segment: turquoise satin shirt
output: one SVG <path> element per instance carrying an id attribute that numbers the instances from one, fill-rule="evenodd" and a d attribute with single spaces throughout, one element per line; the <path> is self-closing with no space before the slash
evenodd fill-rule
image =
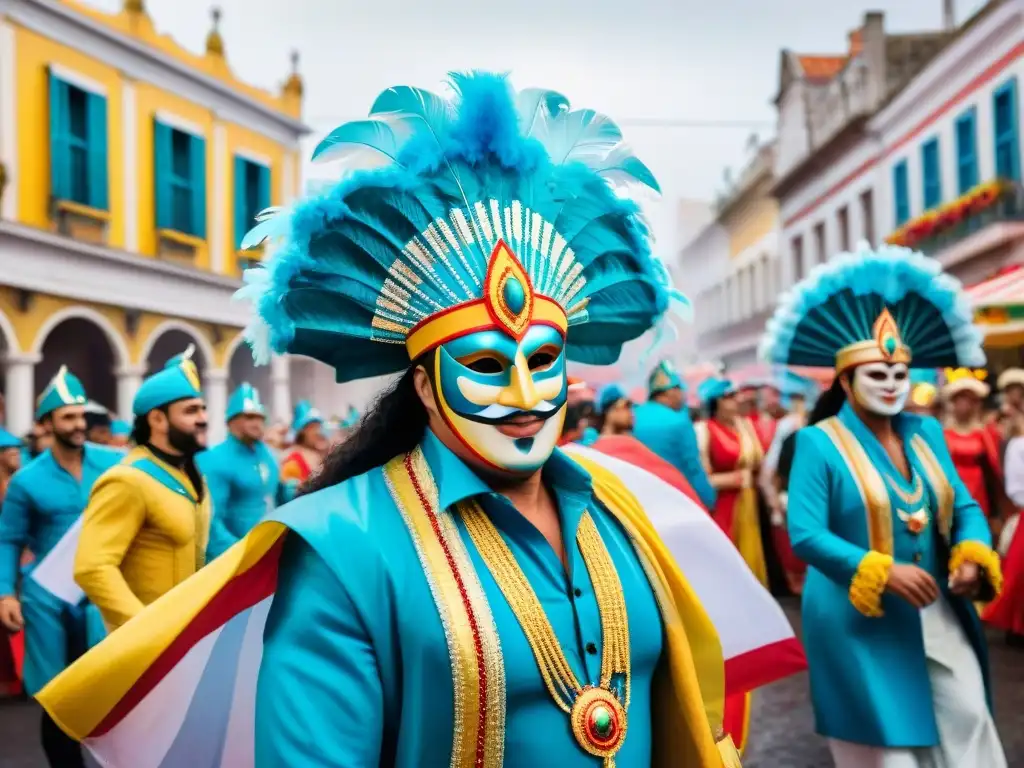
<path id="1" fill-rule="evenodd" d="M 34 554 L 36 563 L 53 548 L 84 510 L 93 484 L 103 472 L 120 462 L 122 455 L 115 450 L 89 443 L 83 449 L 82 480 L 78 480 L 62 468 L 47 450 L 16 472 L 10 481 L 0 514 L 0 596 L 14 594 L 22 551 L 27 548 Z"/>
<path id="2" fill-rule="evenodd" d="M 273 516 L 292 528 L 281 560 L 276 593 L 267 622 L 256 703 L 255 768 L 301 765 L 305 768 L 442 767 L 450 763 L 453 726 L 453 680 L 443 626 L 410 536 L 379 468 L 281 507 Z M 482 503 L 532 585 L 578 679 L 595 683 L 599 680 L 602 644 L 599 614 L 589 575 L 575 541 L 579 520 L 588 509 L 617 568 L 626 598 L 630 636 L 632 687 L 627 736 L 616 760 L 620 766 L 645 766 L 651 763 L 651 680 L 662 654 L 662 623 L 652 589 L 623 529 L 594 499 L 589 474 L 558 450 L 544 467 L 544 478 L 556 496 L 569 563 L 568 573 L 541 533 L 428 431 L 422 446 L 447 514 L 456 514 L 455 503 L 474 497 Z M 532 651 L 513 613 L 479 556 L 460 519 L 455 521 L 480 578 L 497 626 L 507 683 L 504 765 L 510 767 L 596 768 L 602 762 L 576 745 L 567 714 L 558 708 L 544 685 Z"/>
<path id="3" fill-rule="evenodd" d="M 867 617 L 858 612 L 849 601 L 849 585 L 869 546 L 866 508 L 854 476 L 827 434 L 814 426 L 799 431 L 789 488 L 787 518 L 793 552 L 809 566 L 802 598 L 803 638 L 809 665 L 811 692 L 819 734 L 855 743 L 884 747 L 929 747 L 939 743 L 919 611 L 901 598 L 886 593 L 882 599 L 883 617 Z M 987 676 L 987 654 L 983 631 L 972 603 L 947 591 L 949 548 L 962 541 L 975 540 L 990 546 L 990 535 L 986 519 L 958 477 L 945 444 L 941 427 L 934 418 L 903 414 L 894 418 L 894 426 L 904 443 L 911 468 L 922 480 L 930 524 L 920 536 L 913 536 L 897 512 L 913 512 L 899 496 L 914 495 L 914 484 L 902 477 L 877 439 L 847 403 L 837 416 L 862 445 L 873 465 L 886 477 L 892 512 L 894 560 L 900 563 L 915 563 L 932 574 L 959 618 Z M 936 525 L 936 496 L 909 441 L 916 435 L 922 436 L 940 463 L 955 493 L 951 541 L 942 540 Z"/>
<path id="4" fill-rule="evenodd" d="M 711 485 L 701 459 L 693 424 L 686 410 L 676 410 L 656 401 L 648 401 L 634 407 L 634 420 L 633 435 L 649 449 L 674 466 L 682 473 L 706 508 L 712 511 L 718 494 Z"/>
<path id="5" fill-rule="evenodd" d="M 16 473 L 11 479 L 0 515 L 0 595 L 14 595 L 22 552 L 27 548 L 35 555 L 35 560 L 25 571 L 20 595 L 25 626 L 25 654 L 23 674 L 27 693 L 34 695 L 69 664 L 76 655 L 103 638 L 105 630 L 96 608 L 88 604 L 67 605 L 28 577 L 34 565 L 47 555 L 76 521 L 86 506 L 92 486 L 102 474 L 121 460 L 121 454 L 112 449 L 89 443 L 83 449 L 82 479 L 77 480 L 57 463 L 47 450 Z"/>
<path id="6" fill-rule="evenodd" d="M 210 562 L 247 534 L 251 528 L 277 506 L 279 490 L 279 471 L 277 461 L 267 446 L 262 441 L 249 446 L 230 434 L 225 441 L 198 455 L 197 464 L 206 481 L 211 497 L 213 513 L 206 559 Z"/>

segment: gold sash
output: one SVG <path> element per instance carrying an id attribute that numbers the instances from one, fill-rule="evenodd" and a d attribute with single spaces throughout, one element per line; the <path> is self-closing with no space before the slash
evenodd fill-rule
<path id="1" fill-rule="evenodd" d="M 454 728 L 450 768 L 471 768 L 502 765 L 505 722 L 505 681 L 500 642 L 487 599 L 450 513 L 439 509 L 437 490 L 420 448 L 394 459 L 383 468 L 386 481 L 413 539 L 445 630 L 454 682 Z M 593 462 L 577 459 L 592 475 L 595 496 L 613 513 L 630 537 L 656 595 L 665 627 L 665 660 L 668 668 L 657 673 L 652 701 L 653 738 L 652 765 L 662 767 L 685 765 L 697 768 L 740 768 L 739 756 L 730 738 L 720 738 L 724 700 L 724 663 L 716 631 L 692 589 L 646 517 L 638 501 L 612 473 Z"/>

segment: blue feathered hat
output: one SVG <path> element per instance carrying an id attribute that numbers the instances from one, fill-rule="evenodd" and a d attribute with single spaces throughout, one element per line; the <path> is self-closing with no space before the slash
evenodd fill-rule
<path id="1" fill-rule="evenodd" d="M 477 72 L 451 75 L 454 100 L 406 85 L 389 88 L 374 101 L 368 119 L 342 124 L 319 144 L 312 159 L 341 160 L 355 171 L 328 190 L 286 210 L 268 209 L 244 239 L 243 248 L 256 247 L 268 238 L 282 243 L 269 265 L 247 271 L 239 297 L 254 301 L 257 316 L 246 332 L 258 362 L 267 362 L 272 352 L 307 355 L 333 366 L 339 382 L 402 371 L 411 360 L 467 329 L 499 328 L 518 339 L 531 323 L 547 323 L 567 333 L 567 359 L 596 365 L 616 362 L 623 344 L 656 325 L 674 300 L 687 301 L 670 287 L 667 270 L 651 253 L 650 234 L 636 203 L 615 193 L 614 184 L 630 183 L 658 190 L 654 177 L 622 141 L 621 131 L 612 120 L 591 110 L 571 110 L 564 95 L 538 88 L 514 92 L 505 76 Z"/>
<path id="2" fill-rule="evenodd" d="M 666 359 L 661 361 L 650 374 L 648 381 L 648 390 L 650 395 L 654 395 L 675 388 L 679 388 L 685 391 L 686 387 L 671 361 Z"/>
<path id="3" fill-rule="evenodd" d="M 195 349 L 191 343 L 184 352 L 171 358 L 162 370 L 145 379 L 137 392 L 133 401 L 133 412 L 135 416 L 141 416 L 155 409 L 180 400 L 203 397 L 198 369 L 192 359 Z"/>
<path id="4" fill-rule="evenodd" d="M 820 266 L 781 299 L 758 350 L 765 361 L 779 364 L 836 368 L 837 374 L 854 366 L 871 362 L 901 362 L 924 368 L 967 366 L 980 367 L 986 363 L 979 331 L 972 325 L 972 311 L 959 281 L 943 273 L 937 261 L 907 249 L 884 245 L 875 251 L 863 242 L 856 253 L 845 253 Z"/>
<path id="5" fill-rule="evenodd" d="M 310 424 L 315 423 L 324 424 L 324 419 L 316 408 L 313 407 L 309 401 L 302 400 L 295 406 L 292 427 L 292 431 L 297 435 L 303 429 Z"/>
<path id="6" fill-rule="evenodd" d="M 66 368 L 63 364 L 38 398 L 36 405 L 35 420 L 38 421 L 58 408 L 73 405 L 87 405 L 87 399 L 85 390 L 80 380 Z"/>
<path id="7" fill-rule="evenodd" d="M 700 402 L 705 405 L 713 401 L 736 392 L 736 388 L 731 380 L 719 377 L 711 377 L 703 381 L 698 387 L 697 392 Z"/>
<path id="8" fill-rule="evenodd" d="M 598 394 L 595 404 L 595 409 L 601 415 L 617 402 L 624 399 L 629 399 L 629 395 L 625 389 L 619 384 L 615 383 L 611 383 L 602 388 Z"/>
<path id="9" fill-rule="evenodd" d="M 229 421 L 240 415 L 251 415 L 266 416 L 266 412 L 257 389 L 247 382 L 243 382 L 233 393 L 228 402 L 226 412 L 226 421 Z"/>

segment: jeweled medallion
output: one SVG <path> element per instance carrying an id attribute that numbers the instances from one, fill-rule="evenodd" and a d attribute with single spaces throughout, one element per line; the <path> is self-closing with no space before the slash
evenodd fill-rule
<path id="1" fill-rule="evenodd" d="M 577 696 L 570 715 L 574 735 L 581 747 L 590 754 L 604 759 L 606 768 L 613 768 L 615 755 L 623 743 L 627 729 L 627 714 L 615 694 L 603 688 L 587 685 Z"/>

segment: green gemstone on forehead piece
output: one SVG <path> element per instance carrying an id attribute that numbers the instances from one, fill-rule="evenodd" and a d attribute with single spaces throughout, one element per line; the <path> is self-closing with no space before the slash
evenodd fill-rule
<path id="1" fill-rule="evenodd" d="M 523 310 L 526 300 L 526 295 L 525 290 L 521 282 L 514 275 L 508 277 L 502 288 L 503 297 L 508 307 L 513 313 L 517 315 Z"/>
<path id="2" fill-rule="evenodd" d="M 892 336 L 888 336 L 884 342 L 884 346 L 887 354 L 891 356 L 895 353 L 897 345 L 895 338 Z"/>
<path id="3" fill-rule="evenodd" d="M 612 729 L 612 715 L 608 708 L 604 706 L 598 706 L 593 710 L 591 719 L 595 732 L 602 738 L 607 737 Z"/>

